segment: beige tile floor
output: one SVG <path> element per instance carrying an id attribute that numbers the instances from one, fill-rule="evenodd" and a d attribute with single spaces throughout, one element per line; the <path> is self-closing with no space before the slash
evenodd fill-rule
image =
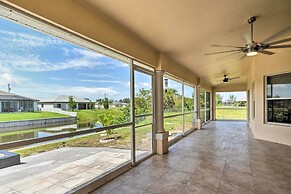
<path id="1" fill-rule="evenodd" d="M 199 130 L 194 132 L 171 147 L 167 155 L 156 155 L 147 160 L 118 177 L 96 190 L 91 194 L 116 193 L 136 194 L 141 193 L 155 193 L 176 194 L 174 193 L 191 194 L 200 193 L 207 194 L 218 193 L 223 194 L 234 193 L 249 194 L 247 193 L 266 194 L 284 194 L 291 193 L 291 147 L 265 141 L 255 140 L 245 122 L 218 121 L 207 124 L 203 130 Z"/>

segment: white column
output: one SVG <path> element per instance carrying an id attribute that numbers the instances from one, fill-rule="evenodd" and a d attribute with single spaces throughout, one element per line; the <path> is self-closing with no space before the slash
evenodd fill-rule
<path id="1" fill-rule="evenodd" d="M 185 130 L 185 117 L 184 102 L 184 82 L 182 82 L 182 132 L 184 136 Z"/>
<path id="2" fill-rule="evenodd" d="M 163 86 L 163 79 L 164 71 L 162 70 L 156 70 L 155 73 L 155 98 L 155 109 L 154 107 L 155 115 L 155 128 L 156 134 L 157 150 L 157 154 L 164 154 L 168 152 L 168 140 L 169 132 L 164 130 L 164 114 L 163 95 L 163 91 L 164 93 Z"/>
<path id="3" fill-rule="evenodd" d="M 197 117 L 196 115 L 196 120 L 195 125 L 197 129 L 202 129 L 202 121 L 200 115 L 200 86 L 197 86 L 196 89 L 196 106 L 197 108 L 196 113 Z"/>
<path id="4" fill-rule="evenodd" d="M 33 107 L 34 111 L 37 111 L 38 109 L 38 104 L 35 100 L 33 103 Z"/>
<path id="5" fill-rule="evenodd" d="M 16 111 L 20 110 L 20 102 L 18 101 L 16 102 L 17 106 L 17 110 Z"/>
<path id="6" fill-rule="evenodd" d="M 193 98 L 193 103 L 194 107 L 193 112 L 192 124 L 192 128 L 190 129 L 196 129 L 196 125 L 197 113 L 197 107 L 196 98 L 197 100 L 196 94 L 197 92 L 196 87 L 197 86 L 193 87 L 193 93 L 194 91 Z"/>
<path id="7" fill-rule="evenodd" d="M 0 100 L 0 112 L 2 112 L 2 102 Z"/>

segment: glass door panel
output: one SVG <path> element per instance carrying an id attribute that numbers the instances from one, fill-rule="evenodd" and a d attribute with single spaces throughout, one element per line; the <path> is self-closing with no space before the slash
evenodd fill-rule
<path id="1" fill-rule="evenodd" d="M 135 151 L 136 161 L 137 161 L 152 153 L 152 140 L 153 110 L 152 95 L 153 97 L 152 90 L 152 75 L 135 70 L 134 72 L 135 90 L 135 139 Z"/>

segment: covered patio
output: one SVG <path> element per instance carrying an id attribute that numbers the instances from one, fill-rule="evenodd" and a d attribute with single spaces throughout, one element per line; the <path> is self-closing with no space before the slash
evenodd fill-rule
<path id="1" fill-rule="evenodd" d="M 84 107 L 86 112 L 78 112 L 77 118 L 85 120 L 89 127 L 81 130 L 73 129 L 65 133 L 44 137 L 7 142 L 0 144 L 0 150 L 12 150 L 19 147 L 31 149 L 32 156 L 21 158 L 23 164 L 0 170 L 0 192 L 39 193 L 180 193 L 252 193 L 256 194 L 275 193 L 291 193 L 291 78 L 291 25 L 291 1 L 253 0 L 190 1 L 184 0 L 179 1 L 159 0 L 153 1 L 139 0 L 108 1 L 104 0 L 32 0 L 28 1 L 16 0 L 0 0 L 0 20 L 5 28 L 0 39 L 9 43 L 20 38 L 16 45 L 1 44 L 0 48 L 8 52 L 0 53 L 0 70 L 0 78 L 7 79 L 9 73 L 20 74 L 27 83 L 18 88 L 20 92 L 26 87 L 25 92 L 40 96 L 45 92 L 66 94 L 72 93 L 89 100 Z M 242 108 L 244 117 L 238 121 L 218 121 L 216 94 L 222 92 L 246 92 L 246 107 Z M 126 107 L 115 107 L 108 105 L 113 102 L 126 103 Z M 32 86 L 45 80 L 49 82 L 37 85 L 40 90 L 36 94 Z M 49 150 L 38 145 L 52 141 Z M 41 49 L 36 49 L 35 40 L 42 40 Z M 79 140 L 74 148 L 72 140 Z M 71 99 L 69 104 L 74 107 L 75 102 Z M 103 103 L 104 110 L 97 112 Z M 58 103 L 56 108 L 61 108 L 62 104 Z M 99 140 L 105 140 L 105 145 Z M 100 102 L 96 108 L 96 101 Z M 13 24 L 19 25 L 12 28 Z M 66 143 L 60 143 L 65 139 Z"/>
<path id="2" fill-rule="evenodd" d="M 251 131 L 246 122 L 224 121 L 216 121 L 206 125 L 203 130 L 196 131 L 186 137 L 171 147 L 167 155 L 156 155 L 152 157 L 106 184 L 93 192 L 91 194 L 108 193 L 112 194 L 119 193 L 180 193 L 184 194 L 201 193 L 219 193 L 223 194 L 234 193 L 264 194 L 265 193 L 291 193 L 291 169 L 290 165 L 291 161 L 291 147 L 288 146 L 255 139 Z"/>

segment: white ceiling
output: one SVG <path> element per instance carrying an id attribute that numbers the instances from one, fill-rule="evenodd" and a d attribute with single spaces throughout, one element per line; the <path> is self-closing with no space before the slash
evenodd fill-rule
<path id="1" fill-rule="evenodd" d="M 250 27 L 246 22 L 249 17 L 254 16 L 259 16 L 254 26 L 254 40 L 260 42 L 276 33 L 291 25 L 291 0 L 221 0 L 217 1 L 213 0 L 114 0 L 110 1 L 106 0 L 87 0 L 86 3 L 97 11 L 100 11 L 134 33 L 160 51 L 165 53 L 169 57 L 175 61 L 183 65 L 192 71 L 202 79 L 213 86 L 220 84 L 224 73 L 231 77 L 240 76 L 240 79 L 233 80 L 232 83 L 246 83 L 248 69 L 251 63 L 252 57 L 246 57 L 240 60 L 243 54 L 239 54 L 231 56 L 227 56 L 228 54 L 205 56 L 205 53 L 229 50 L 229 48 L 219 48 L 209 46 L 215 44 L 241 46 L 245 46 L 246 41 L 243 37 L 243 33 L 250 33 Z M 285 38 L 291 36 L 291 29 L 290 31 L 275 39 Z M 273 52 L 282 52 L 283 49 L 278 49 Z M 274 57 L 270 56 L 264 55 L 263 57 Z"/>

